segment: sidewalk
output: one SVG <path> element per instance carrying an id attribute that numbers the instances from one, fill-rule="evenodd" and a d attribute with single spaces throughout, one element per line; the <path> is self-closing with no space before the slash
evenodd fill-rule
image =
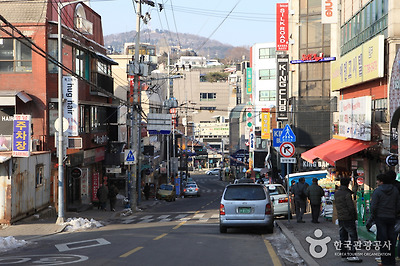
<path id="1" fill-rule="evenodd" d="M 332 265 L 355 264 L 351 262 L 343 261 L 339 253 L 341 251 L 335 245 L 339 244 L 339 227 L 331 221 L 326 220 L 322 217 L 319 218 L 319 224 L 311 223 L 311 214 L 305 214 L 304 219 L 305 223 L 297 223 L 295 218 L 290 220 L 290 222 L 286 219 L 277 219 L 276 224 L 293 244 L 297 252 L 304 260 L 306 264 L 311 266 L 318 265 Z M 363 234 L 359 234 L 359 239 L 362 244 L 361 250 L 357 251 L 359 256 L 363 261 L 360 265 L 377 265 L 376 259 L 378 251 L 372 246 L 371 250 L 365 250 L 365 242 L 372 239 L 366 239 Z M 322 257 L 317 259 L 318 255 L 312 255 L 314 249 Z M 321 247 L 325 245 L 327 248 L 326 253 L 323 257 L 324 252 Z M 315 231 L 318 229 L 322 230 L 322 236 L 318 235 L 319 231 Z"/>
<path id="2" fill-rule="evenodd" d="M 0 226 L 0 237 L 5 237 L 12 236 L 18 240 L 31 240 L 45 236 L 59 233 L 63 231 L 66 225 L 60 225 L 56 223 L 58 215 L 53 208 L 49 208 L 49 209 L 23 219 L 10 226 Z M 122 214 L 124 207 L 121 202 L 117 202 L 115 212 L 110 211 L 109 205 L 107 205 L 107 211 L 101 211 L 96 207 L 88 206 L 88 208 L 80 212 L 64 212 L 65 223 L 68 218 L 86 218 L 89 220 L 93 219 L 105 225 L 109 224 L 114 219 L 118 219 Z M 139 209 L 144 210 L 161 202 L 154 199 L 149 199 L 148 201 L 144 200 L 138 204 Z"/>

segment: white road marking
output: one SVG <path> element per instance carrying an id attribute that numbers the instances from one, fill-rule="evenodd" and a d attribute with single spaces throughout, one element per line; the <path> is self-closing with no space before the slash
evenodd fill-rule
<path id="1" fill-rule="evenodd" d="M 73 242 L 62 244 L 58 244 L 54 246 L 61 252 L 79 249 L 87 248 L 105 245 L 112 244 L 106 240 L 102 238 L 100 238 L 96 239 L 88 240 Z M 72 245 L 76 245 L 78 244 L 79 246 L 73 247 L 69 247 Z M 82 246 L 79 244 L 83 244 Z M 85 244 L 86 242 L 86 245 L 84 245 Z"/>

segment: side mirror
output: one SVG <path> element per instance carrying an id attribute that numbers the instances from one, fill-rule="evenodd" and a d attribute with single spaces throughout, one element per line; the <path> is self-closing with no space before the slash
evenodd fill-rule
<path id="1" fill-rule="evenodd" d="M 271 200 L 273 203 L 275 199 L 272 197 L 271 196 Z"/>

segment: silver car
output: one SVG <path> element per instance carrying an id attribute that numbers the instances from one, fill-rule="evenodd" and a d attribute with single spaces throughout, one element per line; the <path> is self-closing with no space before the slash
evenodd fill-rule
<path id="1" fill-rule="evenodd" d="M 196 183 L 190 183 L 192 184 L 187 184 L 185 188 L 184 189 L 184 197 L 191 196 L 195 196 L 199 197 L 200 195 L 200 190 Z"/>
<path id="2" fill-rule="evenodd" d="M 249 184 L 244 183 L 240 184 L 232 184 L 227 186 L 224 191 L 221 199 L 219 220 L 220 220 L 220 233 L 226 233 L 228 227 L 258 227 L 265 228 L 269 233 L 273 233 L 274 215 L 274 211 L 267 188 L 265 186 L 258 184 Z"/>

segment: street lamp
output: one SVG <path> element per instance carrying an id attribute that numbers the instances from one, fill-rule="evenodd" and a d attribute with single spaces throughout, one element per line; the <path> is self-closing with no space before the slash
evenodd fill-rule
<path id="1" fill-rule="evenodd" d="M 64 223 L 64 198 L 63 187 L 64 169 L 63 164 L 64 158 L 63 143 L 64 145 L 63 134 L 64 131 L 63 126 L 63 107 L 62 84 L 62 37 L 61 12 L 62 8 L 68 5 L 80 2 L 83 2 L 80 0 L 79 1 L 63 2 L 57 2 L 58 10 L 58 60 L 59 64 L 58 73 L 58 121 L 59 125 L 58 138 L 58 217 L 56 223 L 59 224 Z"/>

